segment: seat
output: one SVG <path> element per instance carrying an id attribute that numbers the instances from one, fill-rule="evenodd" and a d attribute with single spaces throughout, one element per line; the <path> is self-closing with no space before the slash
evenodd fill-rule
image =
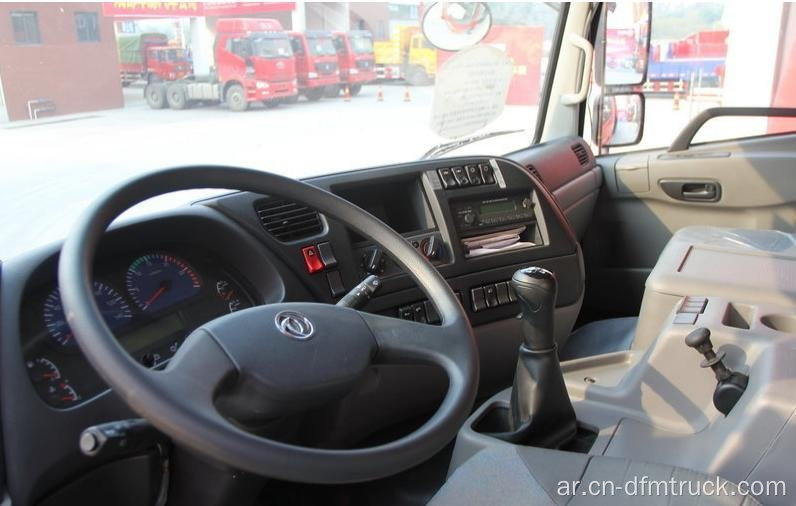
<path id="1" fill-rule="evenodd" d="M 623 317 L 594 321 L 582 326 L 572 333 L 559 355 L 561 361 L 571 360 L 601 354 L 629 350 L 635 338 L 635 333 L 638 322 L 638 317 Z"/>
<path id="2" fill-rule="evenodd" d="M 480 451 L 456 469 L 429 504 L 434 506 L 505 505 L 630 505 L 642 503 L 648 505 L 752 506 L 760 503 L 752 497 L 740 494 L 737 485 L 717 477 L 673 466 L 644 463 L 621 458 L 598 456 L 504 444 L 500 444 Z M 699 490 L 703 493 L 698 496 L 693 494 Z"/>

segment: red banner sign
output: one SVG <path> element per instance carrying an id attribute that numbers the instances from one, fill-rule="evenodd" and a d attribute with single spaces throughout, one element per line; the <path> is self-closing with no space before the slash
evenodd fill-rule
<path id="1" fill-rule="evenodd" d="M 108 17 L 128 17 L 135 18 L 168 17 L 224 16 L 253 14 L 266 12 L 285 11 L 291 11 L 295 9 L 295 2 L 104 2 L 102 6 L 103 14 Z"/>

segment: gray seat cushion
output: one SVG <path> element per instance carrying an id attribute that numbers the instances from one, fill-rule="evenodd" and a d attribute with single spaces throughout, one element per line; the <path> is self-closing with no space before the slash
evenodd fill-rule
<path id="1" fill-rule="evenodd" d="M 569 339 L 559 355 L 562 361 L 630 349 L 635 337 L 635 332 L 639 317 L 623 317 L 594 321 L 582 326 L 572 333 Z"/>
<path id="2" fill-rule="evenodd" d="M 448 479 L 429 504 L 434 506 L 503 505 L 629 505 L 638 504 L 653 505 L 748 506 L 760 504 L 752 497 L 740 495 L 737 485 L 717 477 L 677 467 L 639 462 L 625 459 L 501 444 L 481 451 L 460 466 Z M 705 490 L 711 493 L 718 482 L 723 493 L 715 495 L 695 495 L 688 492 Z M 653 482 L 658 484 L 643 485 L 646 476 L 646 483 Z M 599 494 L 601 487 L 607 493 Z M 633 494 L 633 482 L 637 488 Z"/>

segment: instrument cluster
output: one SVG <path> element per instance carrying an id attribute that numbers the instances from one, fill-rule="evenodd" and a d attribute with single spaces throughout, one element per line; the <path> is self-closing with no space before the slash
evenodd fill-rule
<path id="1" fill-rule="evenodd" d="M 124 349 L 145 367 L 162 368 L 175 353 L 184 340 L 194 329 L 219 316 L 252 306 L 253 301 L 236 276 L 214 259 L 194 252 L 182 254 L 164 250 L 146 252 L 100 264 L 93 284 L 95 300 L 106 323 Z M 44 401 L 55 408 L 68 408 L 97 396 L 108 388 L 82 355 L 65 315 L 58 287 L 53 283 L 31 293 L 26 299 L 22 309 L 23 350 L 27 371 L 37 391 Z"/>

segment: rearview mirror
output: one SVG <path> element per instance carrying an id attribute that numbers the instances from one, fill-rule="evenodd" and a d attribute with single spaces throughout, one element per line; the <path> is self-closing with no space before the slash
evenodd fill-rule
<path id="1" fill-rule="evenodd" d="M 596 143 L 601 147 L 617 147 L 637 144 L 643 136 L 644 114 L 644 98 L 641 93 L 606 94 L 600 98 L 599 128 L 593 131 L 598 136 Z"/>
<path id="2" fill-rule="evenodd" d="M 604 85 L 635 85 L 642 84 L 646 79 L 649 51 L 651 11 L 651 4 L 644 2 L 618 2 L 605 4 L 607 9 L 605 21 Z"/>
<path id="3" fill-rule="evenodd" d="M 488 4 L 481 2 L 438 2 L 431 5 L 425 12 L 422 22 L 422 31 L 428 41 L 439 49 L 449 51 L 457 51 L 476 44 L 485 38 L 491 27 L 492 19 Z"/>

